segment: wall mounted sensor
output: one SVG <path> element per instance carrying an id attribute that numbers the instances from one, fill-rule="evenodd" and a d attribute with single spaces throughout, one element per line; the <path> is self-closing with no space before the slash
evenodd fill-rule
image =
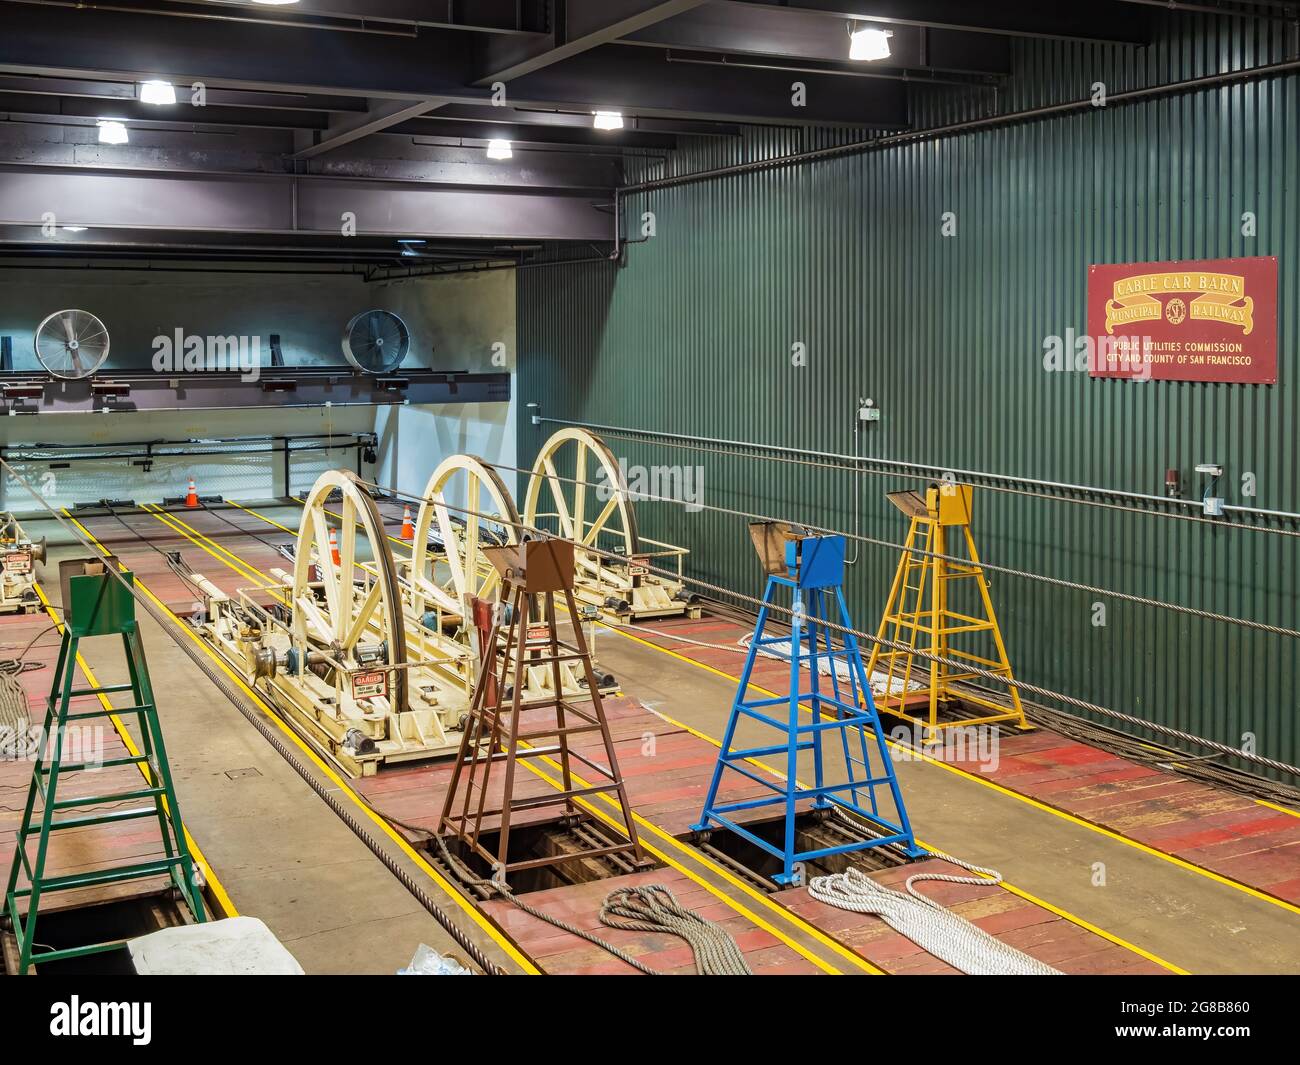
<path id="1" fill-rule="evenodd" d="M 878 422 L 881 418 L 881 412 L 872 399 L 868 398 L 859 401 L 858 418 L 860 422 Z"/>
<path id="2" fill-rule="evenodd" d="M 1202 498 L 1203 512 L 1206 516 L 1221 517 L 1224 512 L 1224 499 L 1215 494 L 1219 479 L 1223 476 L 1224 469 L 1221 464 L 1213 463 L 1202 463 L 1195 467 L 1195 471 L 1208 479 Z"/>

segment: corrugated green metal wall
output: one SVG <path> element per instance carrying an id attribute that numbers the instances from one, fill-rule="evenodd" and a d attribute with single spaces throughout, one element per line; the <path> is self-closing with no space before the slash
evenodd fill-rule
<path id="1" fill-rule="evenodd" d="M 1166 466 L 1181 466 L 1197 495 L 1196 462 L 1223 462 L 1227 501 L 1299 510 L 1297 351 L 1300 81 L 1287 77 L 630 196 L 624 217 L 634 230 L 644 210 L 656 216 L 657 237 L 629 249 L 625 268 L 596 264 L 519 271 L 519 404 L 539 402 L 546 416 L 846 452 L 1158 493 Z M 1014 661 L 1024 679 L 1228 743 L 1253 733 L 1262 754 L 1299 761 L 1295 642 L 1111 601 L 1105 628 L 1092 625 L 1093 597 L 1002 576 L 993 583 Z M 1276 387 L 1103 381 L 1041 368 L 1044 337 L 1084 330 L 1087 264 L 1245 255 L 1280 257 L 1280 382 Z M 1300 539 L 983 491 L 976 497 L 976 534 L 988 561 L 1263 621 L 1295 627 Z M 1161 16 L 1158 43 L 1131 51 L 1039 42 L 1016 45 L 1017 78 L 997 92 L 922 100 L 917 125 L 1086 96 L 1097 79 L 1117 91 L 1287 58 L 1284 33 L 1250 21 Z M 891 477 L 862 477 L 860 502 L 849 473 L 618 442 L 614 449 L 633 463 L 701 463 L 709 503 L 898 539 L 905 527 L 883 492 L 914 483 Z M 751 593 L 761 586 L 741 520 L 645 503 L 639 509 L 644 532 L 691 547 L 692 572 Z M 819 135 L 777 132 L 682 151 L 669 165 L 681 173 L 811 145 Z M 850 589 L 859 627 L 874 628 L 896 559 L 893 553 L 863 545 Z M 858 397 L 874 398 L 884 419 L 854 440 Z M 525 465 L 551 427 L 520 427 L 520 455 Z M 1259 479 L 1256 500 L 1242 499 L 1240 477 L 1250 471 Z M 791 344 L 806 343 L 810 365 L 792 369 Z M 1244 211 L 1258 215 L 1258 237 L 1241 236 Z M 954 211 L 958 236 L 943 238 L 939 219 Z"/>

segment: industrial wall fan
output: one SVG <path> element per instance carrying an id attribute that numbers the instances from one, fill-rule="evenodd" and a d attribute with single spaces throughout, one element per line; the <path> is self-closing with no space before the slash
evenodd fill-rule
<path id="1" fill-rule="evenodd" d="M 385 310 L 370 310 L 357 315 L 351 319 L 345 328 L 342 339 L 343 353 L 349 363 L 362 373 L 381 374 L 394 370 L 402 362 L 409 350 L 410 336 L 407 326 L 396 314 Z"/>
<path id="2" fill-rule="evenodd" d="M 72 380 L 87 378 L 96 372 L 108 357 L 110 344 L 108 332 L 101 320 L 91 313 L 76 308 L 54 312 L 42 321 L 35 332 L 34 343 L 35 354 L 47 371 L 55 377 Z"/>

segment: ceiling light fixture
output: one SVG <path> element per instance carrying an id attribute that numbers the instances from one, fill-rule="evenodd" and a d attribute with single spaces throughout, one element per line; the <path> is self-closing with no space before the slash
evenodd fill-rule
<path id="1" fill-rule="evenodd" d="M 62 227 L 64 231 L 70 233 L 81 233 L 86 231 L 87 227 L 72 225 Z"/>
<path id="2" fill-rule="evenodd" d="M 873 61 L 887 59 L 891 54 L 889 42 L 893 32 L 874 28 L 855 28 L 855 23 L 849 23 L 850 47 L 849 56 L 850 60 Z"/>
<path id="3" fill-rule="evenodd" d="M 176 101 L 176 94 L 174 86 L 168 82 L 160 80 L 151 80 L 138 84 L 138 95 L 141 102 L 153 105 L 174 105 Z"/>
<path id="4" fill-rule="evenodd" d="M 99 120 L 97 124 L 99 132 L 99 142 L 104 144 L 119 145 L 127 143 L 129 139 L 127 128 L 123 122 L 116 120 Z"/>
<path id="5" fill-rule="evenodd" d="M 622 114 L 616 111 L 600 110 L 594 112 L 594 128 L 601 130 L 618 130 L 624 128 L 624 122 Z"/>
<path id="6" fill-rule="evenodd" d="M 486 152 L 487 158 L 494 160 L 507 160 L 512 158 L 512 149 L 510 141 L 502 139 L 493 139 L 488 142 Z"/>
<path id="7" fill-rule="evenodd" d="M 299 0 L 251 0 L 255 4 L 266 6 L 283 6 L 297 3 Z"/>

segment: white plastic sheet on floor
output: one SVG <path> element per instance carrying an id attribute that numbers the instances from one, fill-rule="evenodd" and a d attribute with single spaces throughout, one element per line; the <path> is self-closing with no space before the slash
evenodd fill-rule
<path id="1" fill-rule="evenodd" d="M 165 929 L 128 942 L 128 948 L 137 973 L 144 975 L 304 975 L 303 968 L 260 919 L 244 916 Z"/>

